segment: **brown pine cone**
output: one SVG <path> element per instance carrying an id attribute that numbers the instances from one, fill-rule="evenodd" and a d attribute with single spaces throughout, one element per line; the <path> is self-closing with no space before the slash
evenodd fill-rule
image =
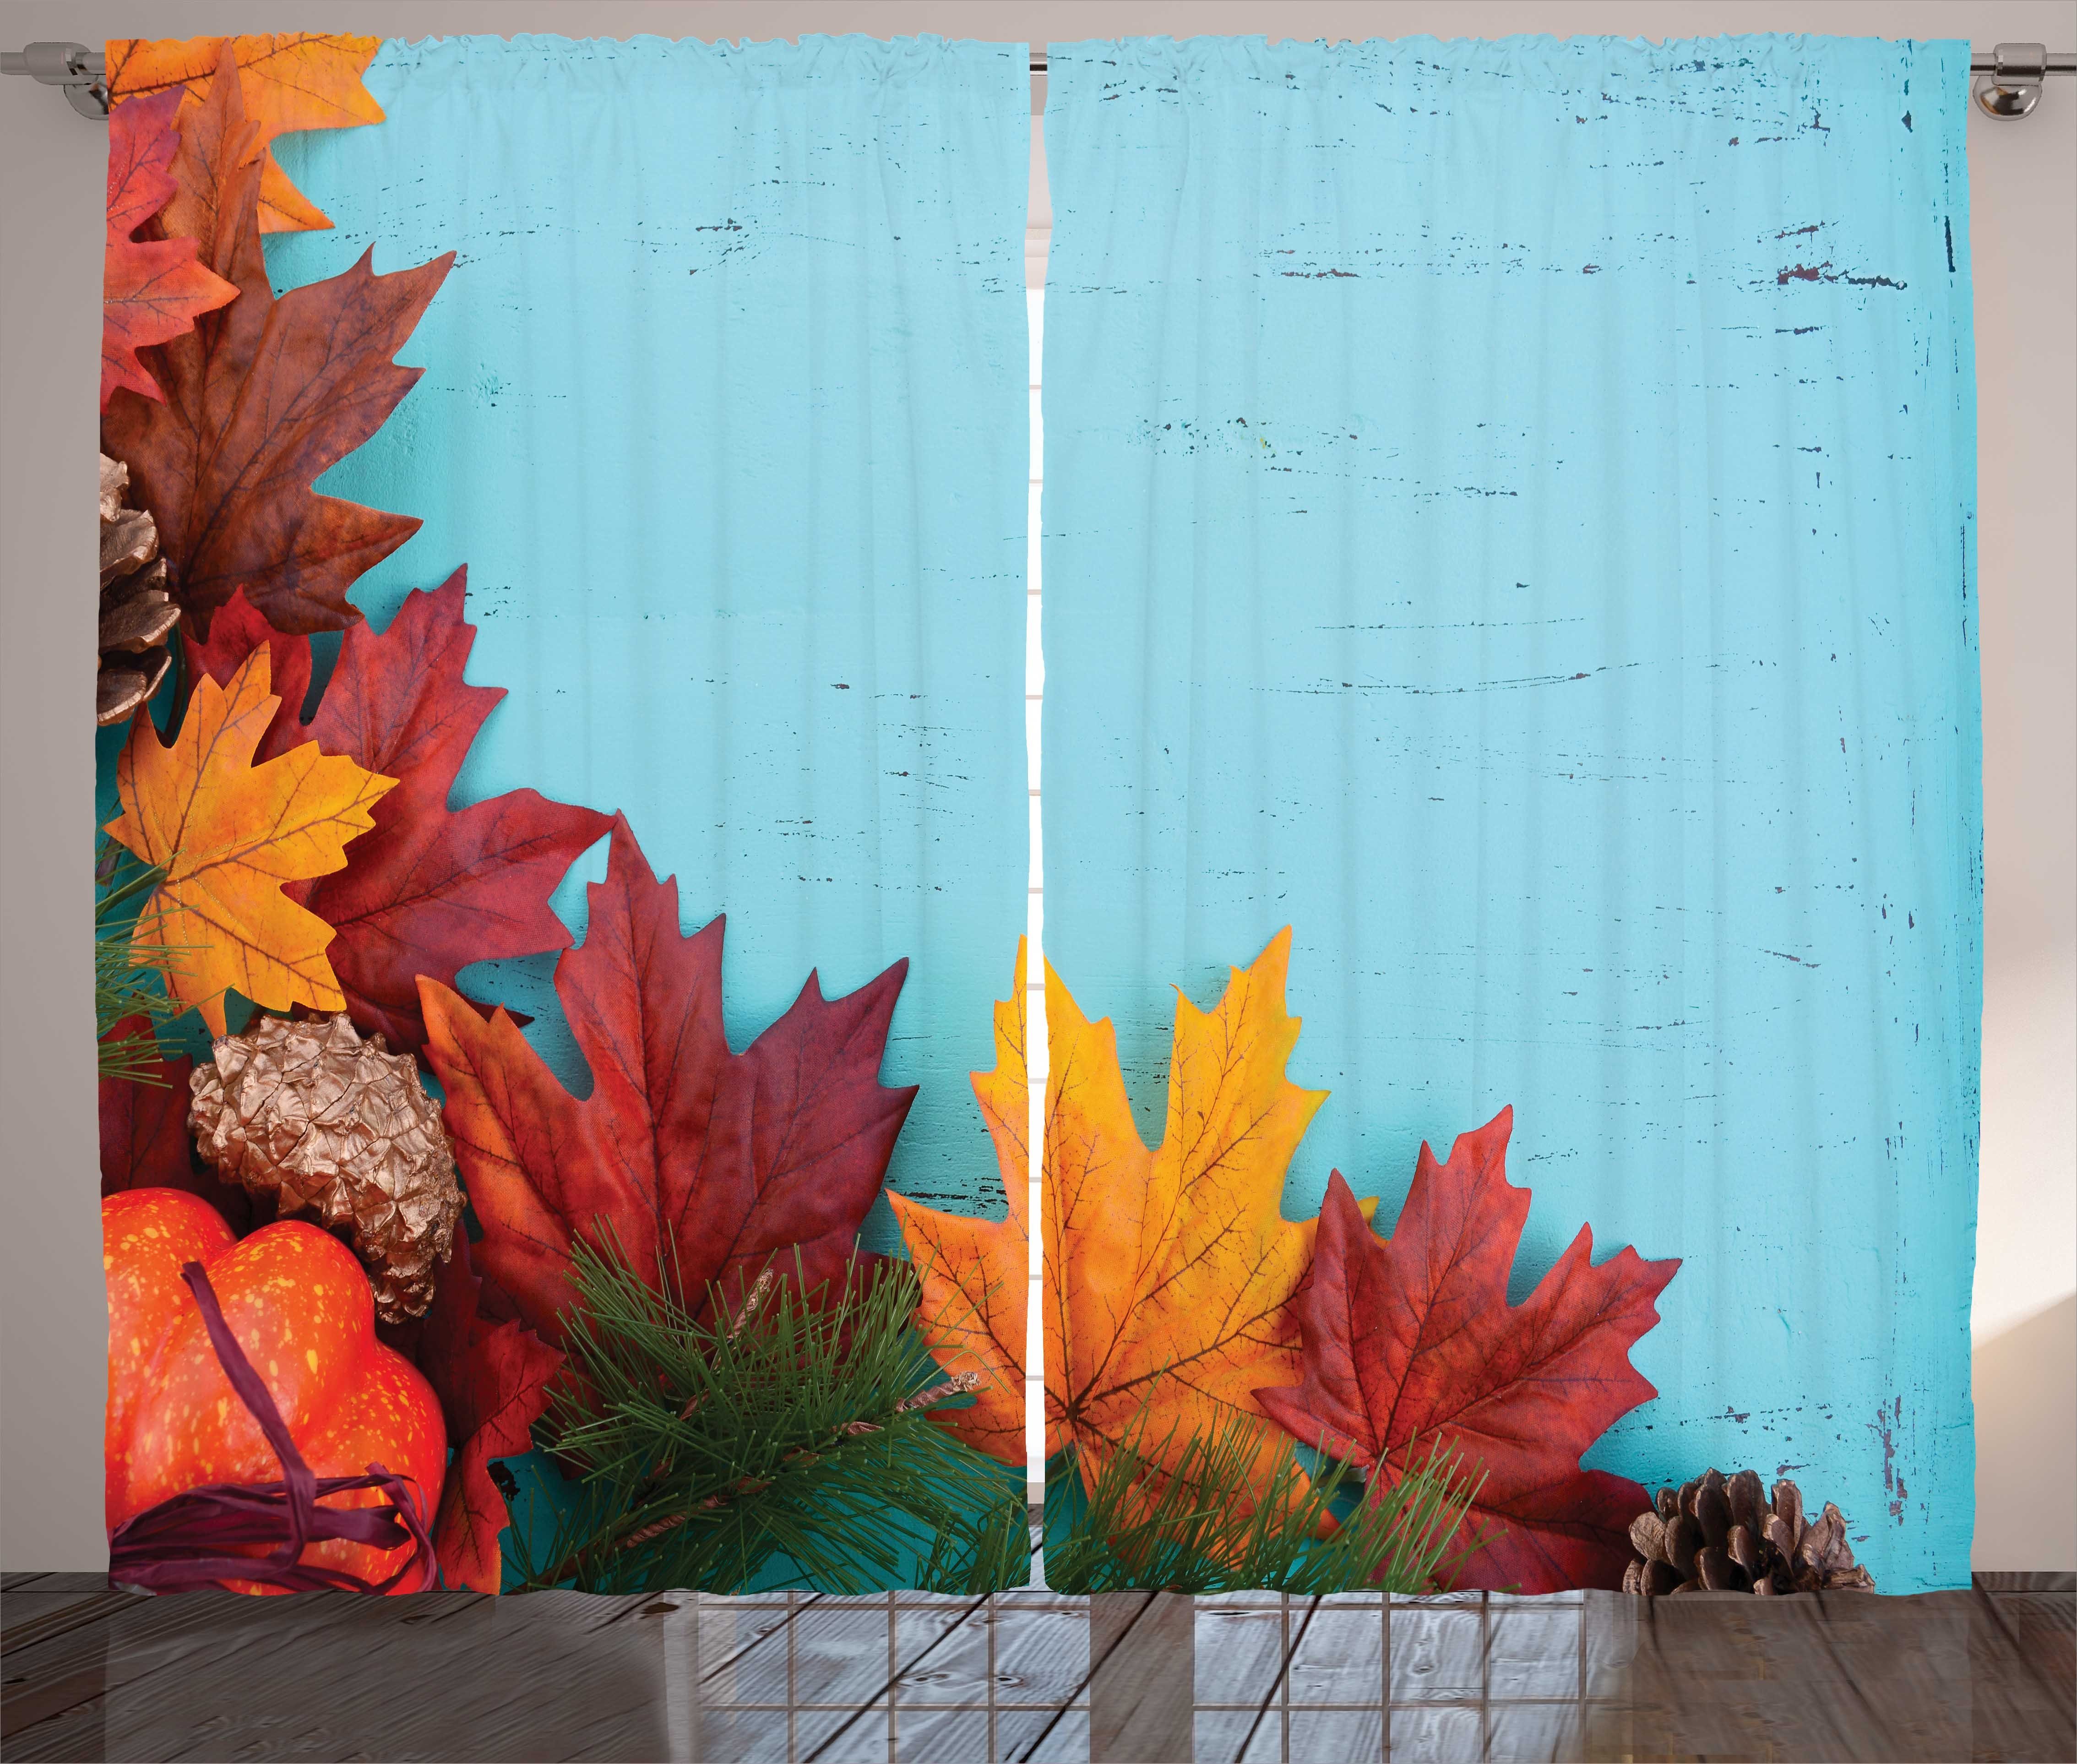
<path id="1" fill-rule="evenodd" d="M 378 1315 L 389 1323 L 422 1314 L 431 1301 L 438 1266 L 449 1259 L 462 1204 L 451 1148 L 441 1129 L 439 1113 L 409 1057 L 389 1054 L 381 1034 L 362 1040 L 345 1014 L 301 1021 L 260 1016 L 247 1034 L 219 1038 L 212 1062 L 198 1064 L 191 1075 L 191 1126 L 202 1155 L 224 1177 L 256 1195 L 274 1195 L 281 1216 L 314 1212 L 327 1227 L 344 1228 L 369 1271 Z"/>
<path id="2" fill-rule="evenodd" d="M 1840 1510 L 1829 1502 L 1817 1521 L 1805 1522 L 1800 1492 L 1792 1481 L 1777 1480 L 1767 1501 L 1758 1473 L 1744 1470 L 1727 1480 L 1714 1468 L 1679 1489 L 1662 1488 L 1653 1508 L 1633 1521 L 1630 1536 L 1638 1558 L 1625 1573 L 1624 1591 L 1650 1597 L 1700 1590 L 1734 1591 L 1770 1596 L 1817 1591 L 1875 1590 L 1874 1579 L 1854 1558 Z"/>
<path id="3" fill-rule="evenodd" d="M 100 593 L 96 723 L 104 726 L 123 721 L 156 690 L 172 663 L 169 642 L 181 616 L 169 590 L 166 562 L 160 557 L 156 527 L 151 514 L 122 505 L 129 478 L 127 466 L 102 454 L 100 457 Z"/>

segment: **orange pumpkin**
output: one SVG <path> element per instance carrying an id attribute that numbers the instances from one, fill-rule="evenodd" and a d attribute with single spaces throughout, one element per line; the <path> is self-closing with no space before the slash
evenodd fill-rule
<path id="1" fill-rule="evenodd" d="M 277 1221 L 238 1240 L 209 1203 L 186 1192 L 161 1188 L 119 1192 L 102 1202 L 110 1320 L 105 1506 L 108 1529 L 174 1496 L 206 1484 L 270 1483 L 281 1478 L 281 1464 L 224 1372 L 181 1268 L 189 1261 L 202 1263 L 232 1334 L 270 1393 L 295 1444 L 317 1477 L 360 1476 L 373 1463 L 418 1483 L 427 1520 L 438 1508 L 447 1451 L 443 1417 L 430 1384 L 406 1360 L 375 1338 L 370 1283 L 353 1253 L 323 1230 L 302 1221 Z M 334 1538 L 308 1546 L 299 1558 L 379 1583 L 405 1566 L 411 1553 Z M 389 1498 L 377 1487 L 327 1495 L 331 1506 L 381 1506 Z M 238 1590 L 277 1590 L 238 1581 Z"/>

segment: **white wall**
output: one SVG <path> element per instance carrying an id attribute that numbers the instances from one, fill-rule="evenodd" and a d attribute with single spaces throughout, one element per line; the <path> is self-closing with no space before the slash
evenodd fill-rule
<path id="1" fill-rule="evenodd" d="M 1987 852 L 1983 1120 L 1975 1315 L 1979 1457 L 1978 1567 L 2077 1568 L 2077 525 L 2071 488 L 2077 481 L 2077 81 L 2058 81 L 2024 124 L 1971 120 L 1970 152 L 1979 392 L 1979 484 Z M 99 1468 L 105 1325 L 100 1290 L 86 869 L 91 847 L 91 545 L 103 135 L 52 93 L 11 80 L 0 93 L 0 1561 L 10 1569 L 89 1569 L 103 1562 Z M 522 31 L 762 38 L 816 31 L 936 32 L 1040 43 L 1101 35 L 1265 32 L 1279 37 L 1501 35 L 1521 31 L 1666 36 L 1773 31 L 2077 44 L 2077 0 L 358 0 L 298 15 L 386 36 Z M 201 35 L 280 26 L 277 0 L 17 0 L 0 11 L 6 48 L 31 40 Z"/>

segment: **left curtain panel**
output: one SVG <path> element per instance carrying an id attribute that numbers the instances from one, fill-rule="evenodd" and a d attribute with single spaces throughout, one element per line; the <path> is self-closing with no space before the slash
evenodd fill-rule
<path id="1" fill-rule="evenodd" d="M 102 1209 L 110 1319 L 106 1487 L 113 1574 L 148 1587 L 987 1590 L 1025 1582 L 1025 646 L 1027 85 L 1020 46 L 848 38 L 764 44 L 295 35 L 108 44 L 111 114 L 102 406 L 98 926 Z"/>

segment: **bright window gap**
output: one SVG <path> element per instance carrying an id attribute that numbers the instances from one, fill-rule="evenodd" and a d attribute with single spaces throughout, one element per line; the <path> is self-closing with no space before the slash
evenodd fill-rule
<path id="1" fill-rule="evenodd" d="M 1043 988 L 1041 717 L 1044 667 L 1041 645 L 1043 447 L 1041 382 L 1044 293 L 1041 289 L 1026 291 L 1030 342 L 1030 492 L 1028 506 L 1026 663 L 1026 730 L 1030 809 L 1030 881 L 1027 896 L 1027 1063 L 1030 1084 L 1026 1142 L 1032 1155 L 1027 1200 L 1030 1240 L 1026 1359 L 1026 1475 L 1029 1499 L 1043 1499 L 1044 1475 L 1044 1384 L 1041 1247 L 1043 1242 L 1039 1153 L 1042 1144 L 1046 1038 Z"/>

